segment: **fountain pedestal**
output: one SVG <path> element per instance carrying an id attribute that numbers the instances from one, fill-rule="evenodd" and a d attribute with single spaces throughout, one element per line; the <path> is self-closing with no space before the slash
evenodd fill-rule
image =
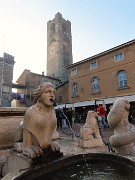
<path id="1" fill-rule="evenodd" d="M 8 157 L 7 156 L 7 160 L 4 167 L 2 169 L 2 176 L 4 176 L 8 173 L 10 172 L 14 172 L 18 170 L 29 168 L 33 163 L 32 159 L 28 158 L 21 153 L 18 153 L 13 150 L 11 150 Z"/>
<path id="2" fill-rule="evenodd" d="M 98 117 L 97 113 L 93 111 L 88 111 L 87 115 L 86 122 L 83 127 L 80 128 L 80 137 L 78 145 L 83 148 L 91 148 L 95 147 L 102 146 L 104 145 L 103 141 L 101 137 L 98 125 L 97 120 L 96 118 Z"/>
<path id="3" fill-rule="evenodd" d="M 82 139 L 79 140 L 79 146 L 81 146 L 83 148 L 89 148 L 101 146 L 105 146 L 104 145 L 101 138 L 97 139 L 93 138 L 95 139 L 90 139 L 86 140 Z"/>
<path id="4" fill-rule="evenodd" d="M 7 160 L 5 164 L 2 169 L 2 176 L 5 176 L 6 174 L 14 172 L 19 170 L 19 171 L 27 169 L 34 166 L 36 163 L 36 167 L 38 164 L 51 162 L 56 159 L 57 159 L 62 156 L 63 156 L 63 153 L 59 152 L 61 151 L 56 151 L 52 153 L 52 151 L 50 152 L 51 151 L 46 151 L 43 156 L 40 157 L 33 160 L 25 156 L 21 153 L 19 153 L 13 150 L 12 149 L 9 153 L 9 157 L 8 155 Z"/>

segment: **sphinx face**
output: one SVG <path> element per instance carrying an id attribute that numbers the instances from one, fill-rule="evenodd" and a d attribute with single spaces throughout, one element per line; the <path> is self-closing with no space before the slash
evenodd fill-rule
<path id="1" fill-rule="evenodd" d="M 46 88 L 46 90 L 41 94 L 40 98 L 40 102 L 41 102 L 46 106 L 53 106 L 53 104 L 55 100 L 55 89 L 53 87 L 50 87 Z"/>

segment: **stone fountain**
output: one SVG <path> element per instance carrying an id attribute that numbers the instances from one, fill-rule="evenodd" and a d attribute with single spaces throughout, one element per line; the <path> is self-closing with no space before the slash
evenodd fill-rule
<path id="1" fill-rule="evenodd" d="M 89 126 L 85 134 L 84 131 L 85 126 L 80 127 L 80 137 L 78 138 L 63 137 L 63 138 L 59 136 L 56 130 L 56 126 L 54 125 L 50 132 L 52 137 L 49 144 L 52 143 L 56 143 L 57 145 L 52 147 L 55 147 L 59 149 L 48 149 L 48 146 L 45 146 L 46 151 L 41 152 L 45 147 L 40 145 L 43 143 L 35 141 L 35 137 L 30 143 L 32 142 L 41 149 L 37 151 L 36 157 L 32 157 L 36 155 L 32 153 L 30 148 L 30 152 L 27 143 L 20 142 L 15 140 L 15 146 L 9 151 L 9 155 L 5 164 L 4 169 L 9 170 L 5 174 L 5 176 L 1 179 L 6 180 L 15 180 L 19 179 L 21 180 L 25 179 L 34 180 L 38 180 L 49 176 L 54 174 L 57 170 L 61 172 L 64 167 L 68 168 L 76 163 L 78 164 L 77 167 L 80 166 L 79 163 L 82 162 L 86 164 L 86 167 L 84 167 L 89 169 L 89 163 L 95 163 L 100 162 L 105 163 L 103 162 L 119 164 L 118 168 L 119 167 L 125 168 L 129 172 L 131 170 L 135 172 L 135 164 L 134 155 L 130 154 L 122 154 L 117 151 L 117 153 L 112 152 L 108 152 L 108 147 L 102 143 L 98 145 L 96 144 L 92 148 L 89 141 L 88 143 L 89 147 L 85 148 L 81 145 L 80 140 L 86 140 L 86 137 L 90 138 L 90 140 L 96 137 L 96 133 L 92 138 L 92 130 L 89 123 Z M 25 124 L 27 122 L 29 114 L 32 110 L 31 108 L 26 111 L 24 118 Z M 88 120 L 89 115 L 94 112 L 89 111 L 86 121 L 86 126 L 88 122 L 92 122 L 94 120 Z M 135 177 L 135 174 L 132 173 L 131 179 Z M 28 147 L 28 154 L 25 148 L 22 147 Z M 28 130 L 28 127 L 23 126 L 24 129 Z M 17 126 L 20 127 L 21 119 Z M 53 141 L 53 134 L 57 134 L 56 135 Z M 99 132 L 97 138 L 101 138 Z M 53 104 L 51 99 L 48 102 Z M 108 118 L 112 117 L 109 114 Z M 42 113 L 39 115 L 44 116 Z M 19 162 L 18 167 L 16 164 Z M 38 109 L 42 108 L 40 106 L 36 106 L 41 108 Z M 34 95 L 37 97 L 37 94 Z M 110 114 L 113 109 L 110 111 Z M 94 133 L 97 131 L 93 131 Z M 53 150 L 55 150 L 53 154 Z M 35 105 L 34 110 L 35 112 Z M 53 97 L 49 98 L 50 99 Z M 114 134 L 115 136 L 115 131 Z M 128 176 L 129 178 L 129 173 Z"/>

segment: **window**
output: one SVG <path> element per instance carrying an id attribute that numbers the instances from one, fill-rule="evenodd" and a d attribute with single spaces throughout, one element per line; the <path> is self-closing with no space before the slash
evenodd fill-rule
<path id="1" fill-rule="evenodd" d="M 54 36 L 55 32 L 55 24 L 53 22 L 50 29 L 50 37 L 53 36 Z"/>
<path id="2" fill-rule="evenodd" d="M 124 59 L 124 53 L 118 53 L 120 54 L 116 54 L 115 57 L 115 61 L 119 61 L 123 59 Z"/>
<path id="3" fill-rule="evenodd" d="M 123 70 L 121 71 L 119 71 L 118 74 L 118 80 L 119 88 L 123 88 L 128 87 L 127 80 L 127 75 L 125 71 Z"/>
<path id="4" fill-rule="evenodd" d="M 71 76 L 77 75 L 77 69 L 72 69 L 71 72 Z"/>
<path id="5" fill-rule="evenodd" d="M 97 68 L 97 62 L 94 62 L 90 64 L 90 69 L 94 69 Z"/>
<path id="6" fill-rule="evenodd" d="M 98 93 L 99 91 L 99 79 L 96 77 L 94 77 L 91 82 L 92 84 L 92 92 L 94 93 Z"/>
<path id="7" fill-rule="evenodd" d="M 62 26 L 62 31 L 64 35 L 68 35 L 67 31 L 66 26 L 64 23 Z"/>
<path id="8" fill-rule="evenodd" d="M 73 92 L 73 97 L 79 96 L 78 95 L 78 87 L 77 83 L 74 83 L 73 86 L 73 90 L 72 88 Z"/>
<path id="9" fill-rule="evenodd" d="M 2 87 L 2 91 L 5 93 L 10 93 L 10 87 L 7 85 L 3 85 Z"/>

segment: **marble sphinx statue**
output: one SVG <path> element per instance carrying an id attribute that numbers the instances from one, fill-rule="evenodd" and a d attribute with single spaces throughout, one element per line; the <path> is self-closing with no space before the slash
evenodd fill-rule
<path id="1" fill-rule="evenodd" d="M 34 97 L 35 104 L 28 109 L 25 114 L 23 124 L 23 141 L 22 143 L 16 142 L 14 146 L 14 149 L 19 152 L 21 152 L 26 156 L 32 159 L 43 155 L 48 150 L 53 152 L 61 150 L 60 149 L 58 145 L 58 144 L 53 142 L 52 139 L 55 135 L 54 134 L 56 131 L 57 118 L 56 120 L 55 110 L 53 105 L 55 101 L 55 90 L 51 82 L 46 82 L 42 84 L 35 90 L 35 91 L 33 95 Z"/>
<path id="2" fill-rule="evenodd" d="M 110 138 L 110 142 L 111 146 L 115 149 L 116 153 L 117 153 L 121 155 L 135 155 L 135 127 L 131 124 L 129 122 L 128 117 L 129 113 L 130 105 L 128 101 L 121 98 L 117 98 L 119 99 L 116 99 L 107 117 L 108 123 L 111 129 L 112 128 L 114 131 L 114 136 L 113 134 Z"/>
<path id="3" fill-rule="evenodd" d="M 99 146 L 103 146 L 103 142 L 99 132 L 99 129 L 98 125 L 97 120 L 96 118 L 98 117 L 97 113 L 93 111 L 88 111 L 86 121 L 83 127 L 80 128 L 80 133 L 79 146 L 81 146 L 83 148 L 89 148 Z"/>

